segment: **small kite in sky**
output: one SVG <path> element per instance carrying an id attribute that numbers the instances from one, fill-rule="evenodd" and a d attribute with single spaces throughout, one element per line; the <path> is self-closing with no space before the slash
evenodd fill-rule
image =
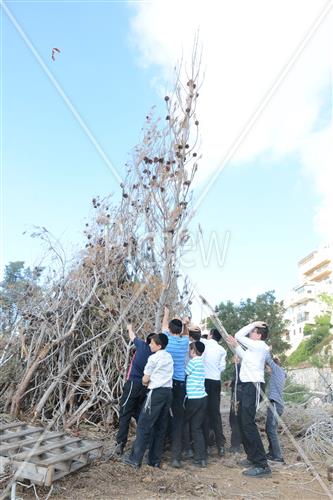
<path id="1" fill-rule="evenodd" d="M 52 56 L 51 56 L 53 61 L 57 60 L 55 59 L 56 53 L 60 53 L 61 52 L 59 48 L 53 48 L 52 51 Z"/>

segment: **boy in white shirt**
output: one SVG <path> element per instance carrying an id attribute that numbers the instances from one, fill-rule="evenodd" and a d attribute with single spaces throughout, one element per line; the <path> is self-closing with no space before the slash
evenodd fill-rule
<path id="1" fill-rule="evenodd" d="M 271 471 L 268 465 L 265 450 L 255 421 L 257 408 L 259 407 L 261 386 L 264 382 L 264 373 L 266 358 L 269 348 L 265 342 L 268 335 L 268 329 L 267 324 L 261 321 L 258 321 L 245 326 L 236 333 L 235 337 L 229 336 L 228 344 L 232 346 L 236 349 L 236 353 L 242 360 L 239 376 L 242 383 L 242 391 L 240 397 L 238 418 L 244 448 L 248 458 L 240 464 L 251 467 L 247 470 L 243 471 L 244 476 L 255 477 L 271 476 Z"/>
<path id="2" fill-rule="evenodd" d="M 217 449 L 219 457 L 224 457 L 225 451 L 224 447 L 226 440 L 224 435 L 220 410 L 221 396 L 221 374 L 225 368 L 226 364 L 226 351 L 219 343 L 222 337 L 218 330 L 214 328 L 208 333 L 208 339 L 201 339 L 205 346 L 203 358 L 205 369 L 205 387 L 207 394 L 207 409 L 204 427 L 206 446 L 208 449 L 209 439 L 209 434 L 210 430 L 214 430 Z"/>
<path id="3" fill-rule="evenodd" d="M 161 457 L 163 452 L 165 435 L 167 427 L 169 411 L 172 399 L 172 390 L 173 360 L 170 354 L 164 350 L 169 342 L 166 334 L 154 334 L 150 342 L 150 348 L 153 353 L 149 358 L 144 370 L 144 375 L 142 381 L 143 385 L 148 386 L 148 392 L 140 414 L 137 427 L 136 438 L 129 457 L 124 458 L 123 462 L 136 468 L 140 466 L 147 446 L 149 445 L 148 464 L 154 467 L 160 467 Z"/>

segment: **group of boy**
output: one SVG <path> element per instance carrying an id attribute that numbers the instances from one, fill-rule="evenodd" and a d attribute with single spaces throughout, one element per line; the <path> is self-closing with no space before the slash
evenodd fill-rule
<path id="1" fill-rule="evenodd" d="M 163 333 L 149 335 L 145 341 L 138 338 L 129 324 L 128 329 L 129 336 L 135 345 L 136 351 L 131 363 L 120 404 L 119 427 L 117 438 L 116 453 L 122 456 L 127 440 L 130 421 L 133 416 L 137 422 L 136 437 L 129 455 L 123 458 L 124 463 L 136 467 L 141 466 L 147 448 L 147 464 L 153 467 L 160 467 L 166 440 L 168 436 L 171 444 L 171 466 L 180 468 L 182 458 L 193 458 L 194 464 L 200 467 L 207 467 L 207 454 L 211 436 L 213 434 L 219 457 L 225 456 L 225 441 L 220 410 L 221 375 L 226 363 L 226 351 L 219 343 L 222 337 L 217 329 L 212 329 L 206 339 L 201 334 L 200 328 L 191 326 L 187 317 L 183 322 L 177 318 L 169 320 L 169 309 L 165 308 L 162 326 Z M 274 376 L 280 383 L 271 385 L 272 397 L 269 409 L 271 416 L 267 421 L 270 449 L 267 457 L 255 421 L 256 412 L 264 379 L 264 369 L 267 364 L 276 372 L 277 365 L 270 357 L 266 340 L 268 333 L 267 325 L 261 321 L 245 326 L 233 337 L 229 336 L 227 342 L 235 351 L 241 362 L 237 366 L 239 371 L 234 386 L 235 404 L 233 408 L 237 423 L 240 442 L 231 447 L 238 450 L 242 443 L 248 459 L 240 463 L 248 467 L 242 474 L 253 477 L 270 475 L 269 458 L 283 460 L 277 436 L 277 414 L 282 414 L 281 387 L 284 372 Z"/>

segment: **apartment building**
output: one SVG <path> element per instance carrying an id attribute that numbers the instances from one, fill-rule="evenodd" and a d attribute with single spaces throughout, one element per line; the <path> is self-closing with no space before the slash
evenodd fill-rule
<path id="1" fill-rule="evenodd" d="M 333 294 L 333 252 L 332 248 L 328 246 L 312 252 L 298 262 L 298 269 L 299 273 L 298 280 L 299 284 L 288 294 L 284 301 L 286 309 L 286 318 L 290 323 L 286 335 L 286 339 L 291 345 L 290 353 L 296 349 L 304 337 L 304 325 L 314 323 L 315 317 L 324 313 L 327 311 L 327 306 L 319 300 L 322 293 Z"/>

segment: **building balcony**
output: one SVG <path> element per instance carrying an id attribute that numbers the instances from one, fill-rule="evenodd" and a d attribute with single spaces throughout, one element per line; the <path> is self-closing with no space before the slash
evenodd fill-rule
<path id="1" fill-rule="evenodd" d="M 285 302 L 286 307 L 295 307 L 301 304 L 305 304 L 310 301 L 315 301 L 316 299 L 315 289 L 315 285 L 303 285 L 294 288 L 292 292 L 286 300 Z"/>
<path id="2" fill-rule="evenodd" d="M 330 247 L 326 247 L 316 251 L 312 252 L 298 263 L 299 271 L 305 279 L 310 279 L 315 275 L 319 275 L 323 270 L 328 268 L 332 271 L 333 252 Z"/>
<path id="3" fill-rule="evenodd" d="M 331 269 L 325 266 L 318 269 L 318 272 L 312 274 L 309 277 L 311 281 L 320 282 L 325 280 L 329 278 L 331 274 Z"/>

